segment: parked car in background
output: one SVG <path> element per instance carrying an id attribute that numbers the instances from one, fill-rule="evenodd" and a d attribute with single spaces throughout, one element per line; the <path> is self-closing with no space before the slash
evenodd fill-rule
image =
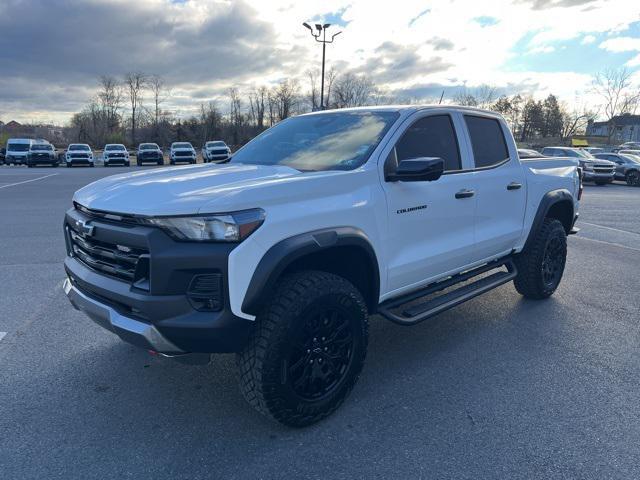
<path id="1" fill-rule="evenodd" d="M 221 162 L 226 162 L 230 157 L 231 151 L 224 141 L 208 141 L 202 148 L 202 154 L 203 162 L 207 163 L 210 162 L 218 163 Z"/>
<path id="2" fill-rule="evenodd" d="M 6 153 L 6 148 L 4 147 L 0 147 L 0 165 L 1 165 L 5 163 Z"/>
<path id="3" fill-rule="evenodd" d="M 604 152 L 604 149 L 599 147 L 583 147 L 582 150 L 587 152 L 593 155 L 597 154 L 595 153 L 600 153 Z"/>
<path id="4" fill-rule="evenodd" d="M 169 156 L 171 166 L 177 163 L 188 163 L 195 164 L 197 156 L 196 151 L 190 142 L 175 142 L 171 144 Z"/>
<path id="5" fill-rule="evenodd" d="M 640 142 L 629 141 L 622 144 L 617 147 L 617 151 L 623 150 L 636 149 L 640 149 Z"/>
<path id="6" fill-rule="evenodd" d="M 631 186 L 640 186 L 640 156 L 629 154 L 624 154 L 620 152 L 616 153 L 611 153 L 595 154 L 596 158 L 603 160 L 607 160 L 612 162 L 616 165 L 615 170 L 615 179 L 624 181 Z"/>
<path id="7" fill-rule="evenodd" d="M 136 165 L 140 166 L 144 163 L 154 163 L 158 165 L 164 165 L 164 158 L 163 153 L 160 147 L 155 143 L 143 143 L 138 146 L 136 154 Z"/>
<path id="8" fill-rule="evenodd" d="M 11 138 L 7 140 L 6 149 L 6 154 L 5 163 L 13 165 L 22 165 L 26 164 L 26 161 L 29 150 L 33 140 L 24 138 Z"/>
<path id="9" fill-rule="evenodd" d="M 522 159 L 539 158 L 543 156 L 541 153 L 535 150 L 531 149 L 518 149 L 517 151 L 520 159 L 521 158 Z"/>
<path id="10" fill-rule="evenodd" d="M 542 151 L 542 155 L 556 157 L 568 157 L 577 158 L 583 171 L 583 181 L 591 181 L 599 185 L 604 185 L 613 182 L 615 173 L 615 163 L 602 159 L 598 159 L 586 151 L 577 148 L 561 147 L 545 147 Z"/>
<path id="11" fill-rule="evenodd" d="M 70 144 L 67 149 L 65 153 L 65 163 L 68 168 L 75 165 L 86 165 L 94 168 L 94 159 L 92 150 L 88 144 L 77 144 Z"/>
<path id="12" fill-rule="evenodd" d="M 104 146 L 103 154 L 103 158 L 104 166 L 107 167 L 113 165 L 117 165 L 130 166 L 130 160 L 129 153 L 126 148 L 123 144 L 108 144 Z"/>
<path id="13" fill-rule="evenodd" d="M 616 153 L 622 154 L 638 156 L 640 156 L 640 149 L 623 149 L 625 150 L 620 150 Z"/>
<path id="14" fill-rule="evenodd" d="M 53 167 L 59 167 L 59 160 L 54 147 L 48 142 L 35 142 L 31 144 L 26 161 L 28 169 L 38 165 L 50 165 Z"/>

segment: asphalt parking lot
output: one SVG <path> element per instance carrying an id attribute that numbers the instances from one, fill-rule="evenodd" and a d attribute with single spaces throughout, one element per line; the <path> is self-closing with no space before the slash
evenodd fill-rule
<path id="1" fill-rule="evenodd" d="M 153 356 L 126 344 L 72 308 L 62 292 L 64 244 L 60 225 L 74 191 L 92 180 L 124 170 L 119 168 L 33 169 L 3 167 L 0 172 L 0 330 L 0 390 L 0 479 L 80 478 L 349 478 L 561 478 L 640 479 L 640 189 L 620 184 L 603 187 L 586 186 L 581 211 L 580 234 L 569 238 L 569 258 L 564 279 L 555 296 L 545 302 L 524 301 L 509 284 L 410 329 L 376 318 L 371 323 L 369 356 L 361 380 L 343 407 L 328 420 L 304 430 L 292 430 L 267 421 L 245 403 L 236 386 L 234 356 L 219 355 L 207 366 L 188 366 Z"/>

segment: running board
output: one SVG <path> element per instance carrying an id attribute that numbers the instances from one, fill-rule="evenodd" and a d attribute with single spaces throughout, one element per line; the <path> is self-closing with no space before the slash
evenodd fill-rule
<path id="1" fill-rule="evenodd" d="M 414 292 L 382 303 L 378 309 L 378 313 L 394 323 L 409 326 L 419 323 L 512 280 L 517 276 L 517 270 L 511 259 L 507 258 L 492 262 L 472 270 L 458 274 Z M 482 274 L 505 266 L 508 271 L 500 271 L 474 281 L 422 303 L 402 309 L 402 307 L 422 297 L 433 294 L 471 279 Z M 397 314 L 397 310 L 403 310 Z"/>

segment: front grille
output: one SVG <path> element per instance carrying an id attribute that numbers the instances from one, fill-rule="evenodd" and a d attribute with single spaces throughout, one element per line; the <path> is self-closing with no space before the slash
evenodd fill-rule
<path id="1" fill-rule="evenodd" d="M 148 283 L 149 263 L 149 252 L 145 249 L 118 244 L 114 244 L 98 240 L 82 234 L 74 229 L 72 225 L 67 225 L 72 256 L 93 270 L 125 281 L 143 284 Z"/>
<path id="2" fill-rule="evenodd" d="M 123 153 L 109 153 L 108 156 L 110 158 L 124 158 L 125 156 L 125 154 Z"/>
<path id="3" fill-rule="evenodd" d="M 210 154 L 215 155 L 227 155 L 228 151 L 225 149 L 215 149 L 210 151 Z"/>
<path id="4" fill-rule="evenodd" d="M 193 152 L 189 151 L 177 151 L 173 154 L 175 154 L 175 156 L 193 156 Z"/>
<path id="5" fill-rule="evenodd" d="M 69 156 L 74 159 L 88 159 L 89 157 L 90 156 L 86 153 L 70 153 Z"/>
<path id="6" fill-rule="evenodd" d="M 595 173 L 604 173 L 608 174 L 613 172 L 614 171 L 614 167 L 610 165 L 601 165 L 603 164 L 597 165 L 596 163 L 593 168 Z"/>

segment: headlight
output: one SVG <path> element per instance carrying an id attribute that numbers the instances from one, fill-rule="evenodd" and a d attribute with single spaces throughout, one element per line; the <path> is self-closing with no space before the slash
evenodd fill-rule
<path id="1" fill-rule="evenodd" d="M 591 163 L 585 163 L 584 166 L 584 170 L 587 171 L 593 171 L 593 164 Z"/>
<path id="2" fill-rule="evenodd" d="M 265 218 L 265 212 L 261 209 L 252 209 L 243 211 L 218 215 L 214 214 L 198 216 L 168 217 L 148 218 L 145 222 L 150 225 L 157 226 L 165 231 L 176 240 L 185 241 L 212 242 L 238 242 L 243 240 L 261 226 Z"/>

